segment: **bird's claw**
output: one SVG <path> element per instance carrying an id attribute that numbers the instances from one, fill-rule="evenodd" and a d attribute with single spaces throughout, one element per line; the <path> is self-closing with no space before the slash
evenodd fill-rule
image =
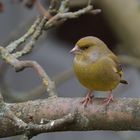
<path id="1" fill-rule="evenodd" d="M 103 103 L 105 103 L 105 105 L 108 105 L 109 103 L 114 101 L 114 100 L 112 93 L 109 97 L 104 100 L 103 99 Z"/>
<path id="2" fill-rule="evenodd" d="M 89 97 L 89 95 L 85 97 L 80 103 L 81 103 L 85 106 L 83 107 L 87 107 L 88 104 L 92 104 L 93 102 L 93 97 L 95 96 L 91 95 Z"/>

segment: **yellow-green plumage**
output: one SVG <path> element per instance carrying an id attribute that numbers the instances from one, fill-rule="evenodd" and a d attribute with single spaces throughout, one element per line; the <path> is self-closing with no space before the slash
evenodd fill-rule
<path id="1" fill-rule="evenodd" d="M 74 70 L 76 74 L 77 77 L 82 85 L 91 90 L 105 91 L 109 91 L 113 89 L 121 82 L 122 70 L 119 62 L 117 57 L 115 56 L 113 52 L 112 52 L 107 48 L 106 44 L 99 39 L 95 37 L 87 37 L 80 39 L 76 44 L 76 46 L 78 46 L 80 51 L 77 53 L 76 54 L 74 60 Z"/>

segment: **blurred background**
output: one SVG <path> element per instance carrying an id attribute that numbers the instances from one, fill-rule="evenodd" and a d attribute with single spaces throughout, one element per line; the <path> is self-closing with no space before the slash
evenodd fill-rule
<path id="1" fill-rule="evenodd" d="M 64 97 L 84 97 L 86 93 L 86 89 L 79 84 L 72 71 L 73 55 L 68 52 L 73 48 L 76 41 L 82 37 L 89 36 L 97 36 L 107 44 L 109 48 L 117 54 L 120 58 L 124 71 L 124 77 L 130 84 L 126 86 L 120 85 L 114 92 L 114 97 L 140 97 L 139 90 L 140 92 L 140 76 L 139 72 L 140 66 L 140 61 L 139 63 L 140 55 L 140 0 L 95 0 L 94 4 L 96 8 L 99 8 L 103 11 L 101 13 L 96 15 L 88 14 L 82 16 L 76 19 L 69 20 L 55 28 L 52 29 L 44 33 L 41 38 L 37 42 L 33 52 L 21 58 L 24 59 L 35 60 L 43 67 L 49 76 L 55 80 L 57 88 L 58 95 Z M 22 72 L 16 73 L 12 67 L 5 65 L 1 60 L 0 79 L 0 86 L 4 97 L 7 102 L 18 102 L 30 99 L 42 98 L 46 98 L 47 96 L 44 92 L 43 88 L 39 85 L 42 83 L 34 71 L 30 69 L 26 69 Z M 8 0 L 1 0 L 4 4 L 4 12 L 0 13 L 0 45 L 4 46 L 21 36 L 25 33 L 33 22 L 35 18 L 38 14 L 36 8 L 27 9 L 22 3 L 12 3 Z M 124 132 L 98 131 L 94 131 L 90 132 L 65 132 L 42 134 L 37 136 L 32 139 L 35 140 L 43 140 L 47 139 L 56 140 L 61 140 L 65 139 L 69 140 L 73 139 L 88 140 L 100 140 L 105 139 L 112 140 L 139 140 L 140 134 L 139 132 L 134 132 L 130 131 Z M 75 10 L 81 8 L 86 4 L 87 0 L 70 0 L 71 10 Z M 95 97 L 105 97 L 108 95 L 106 93 L 102 94 L 101 92 L 95 92 Z M 20 135 L 16 137 L 4 138 L 5 140 L 20 139 Z M 33 93 L 38 92 L 39 90 L 40 94 L 35 96 L 29 96 Z M 48 1 L 47 0 L 46 6 L 47 8 Z"/>

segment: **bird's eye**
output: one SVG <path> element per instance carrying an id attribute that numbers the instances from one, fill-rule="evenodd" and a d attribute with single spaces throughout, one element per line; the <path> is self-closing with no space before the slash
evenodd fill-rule
<path id="1" fill-rule="evenodd" d="M 87 45 L 80 48 L 83 50 L 85 50 L 89 48 L 89 46 Z"/>

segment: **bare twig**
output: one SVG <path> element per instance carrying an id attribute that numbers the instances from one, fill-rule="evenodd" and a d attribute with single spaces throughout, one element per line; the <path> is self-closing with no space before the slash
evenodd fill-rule
<path id="1" fill-rule="evenodd" d="M 30 17 L 27 21 L 23 22 L 22 22 L 18 25 L 17 25 L 16 29 L 12 31 L 8 34 L 7 38 L 1 41 L 2 46 L 5 46 L 9 44 L 14 40 L 17 40 L 15 39 L 19 37 L 19 34 L 23 34 L 25 31 L 26 29 L 27 31 L 28 26 L 33 24 L 33 20 L 34 22 L 36 18 L 35 16 L 32 17 Z"/>
<path id="2" fill-rule="evenodd" d="M 37 8 L 41 15 L 42 15 L 48 19 L 50 19 L 52 17 L 50 12 L 48 11 L 50 10 L 46 10 L 43 6 L 39 0 L 37 0 L 35 4 Z"/>
<path id="3" fill-rule="evenodd" d="M 58 10 L 58 13 L 65 13 L 69 10 L 68 3 L 69 5 L 69 0 L 62 0 L 61 3 L 61 4 Z"/>
<path id="4" fill-rule="evenodd" d="M 45 22 L 46 24 L 47 18 L 45 17 L 43 18 L 42 18 L 40 22 L 37 26 L 36 29 L 31 37 L 29 41 L 24 47 L 21 51 L 17 51 L 17 52 L 13 54 L 16 58 L 18 58 L 26 54 L 27 54 L 32 51 L 33 48 L 36 42 L 36 41 L 42 33 Z"/>
<path id="5" fill-rule="evenodd" d="M 38 25 L 41 21 L 43 19 L 40 17 L 38 17 L 30 28 L 27 32 L 28 33 L 25 33 L 22 37 L 17 40 L 14 41 L 8 45 L 7 45 L 6 49 L 9 50 L 7 51 L 11 53 L 12 52 L 20 45 L 23 43 L 35 32 Z"/>
<path id="6" fill-rule="evenodd" d="M 7 51 L 8 50 L 2 47 L 0 47 L 0 52 L 2 59 L 3 59 L 9 64 L 13 66 L 17 72 L 29 67 L 34 69 L 40 77 L 42 79 L 43 83 L 45 86 L 50 96 L 54 96 L 56 95 L 55 86 L 54 82 L 50 80 L 49 76 L 46 73 L 42 67 L 35 61 L 27 61 L 29 60 L 23 61 L 19 61 L 19 60 L 14 57 L 16 56 L 14 56 Z"/>
<path id="7" fill-rule="evenodd" d="M 61 18 L 67 19 L 76 18 L 86 13 L 90 12 L 93 8 L 93 6 L 89 5 L 88 6 L 75 12 L 70 12 L 64 13 L 60 14 L 62 13 L 58 14 L 58 19 L 63 19 Z"/>
<path id="8" fill-rule="evenodd" d="M 47 22 L 46 23 L 45 28 L 46 30 L 49 29 L 49 28 L 54 26 L 58 24 L 59 22 L 64 21 L 68 19 L 74 18 L 78 18 L 79 16 L 89 12 L 94 11 L 93 9 L 92 11 L 93 6 L 89 5 L 88 6 L 75 12 L 57 13 L 59 14 L 57 14 L 53 17 Z"/>
<path id="9" fill-rule="evenodd" d="M 49 9 L 48 10 L 50 11 L 51 15 L 53 15 L 57 14 L 59 8 L 61 4 L 61 0 L 51 0 L 50 3 Z"/>

